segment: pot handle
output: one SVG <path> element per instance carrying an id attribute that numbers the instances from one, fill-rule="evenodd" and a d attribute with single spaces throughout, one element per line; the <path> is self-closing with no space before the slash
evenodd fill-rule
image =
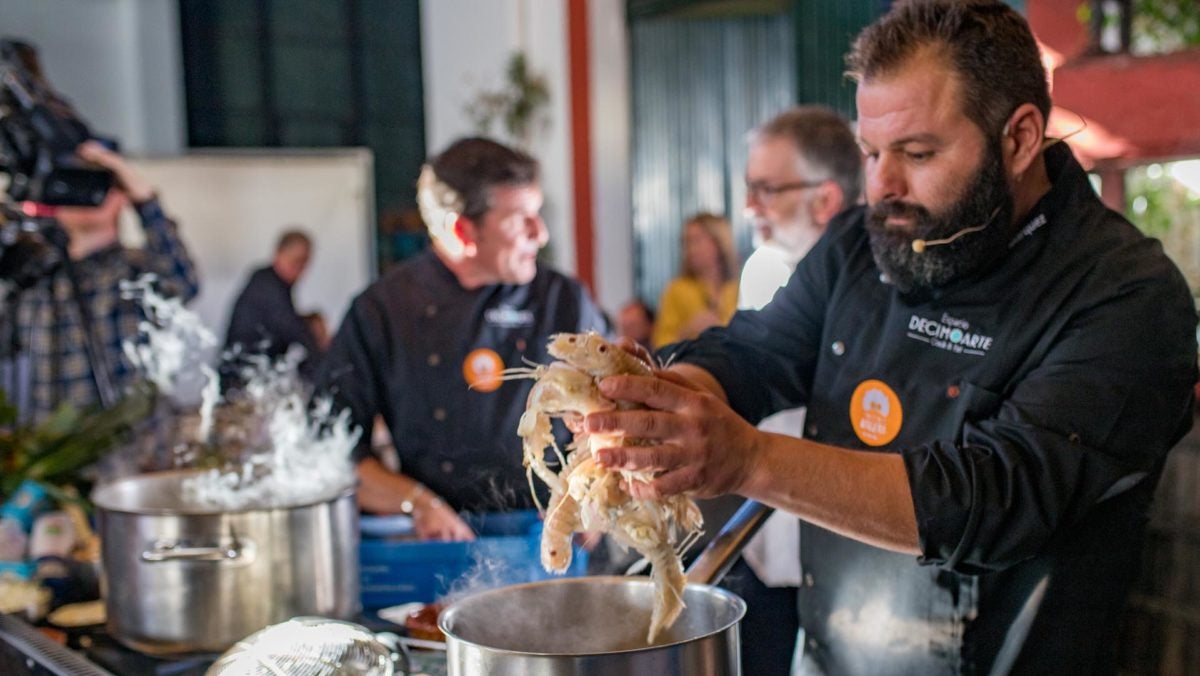
<path id="1" fill-rule="evenodd" d="M 241 560 L 245 563 L 252 561 L 255 553 L 254 542 L 244 539 L 235 539 L 228 542 L 209 546 L 187 546 L 181 541 L 161 540 L 155 541 L 148 550 L 142 552 L 141 557 L 142 561 L 151 563 L 175 561 L 233 562 Z"/>
<path id="2" fill-rule="evenodd" d="M 686 571 L 688 582 L 716 585 L 736 562 L 742 550 L 775 509 L 748 498 L 717 534 Z"/>

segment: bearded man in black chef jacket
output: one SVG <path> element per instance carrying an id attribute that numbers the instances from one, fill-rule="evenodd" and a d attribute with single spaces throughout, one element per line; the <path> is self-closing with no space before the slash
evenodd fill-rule
<path id="1" fill-rule="evenodd" d="M 543 202 L 537 160 L 522 152 L 481 137 L 456 141 L 424 166 L 418 185 L 418 203 L 433 244 L 429 250 L 394 267 L 354 300 L 325 360 L 318 390 L 332 393 L 337 407 L 349 407 L 354 422 L 368 433 L 377 414 L 383 416 L 400 459 L 399 472 L 393 472 L 371 453 L 366 433 L 356 449 L 359 505 L 368 512 L 411 514 L 418 537 L 454 540 L 472 539 L 473 533 L 457 512 L 498 511 L 532 506 L 517 428 L 532 381 L 522 380 L 501 385 L 500 370 L 523 365 L 522 359 L 549 363 L 546 342 L 555 332 L 608 331 L 603 314 L 580 283 L 539 263 L 537 254 L 548 242 L 548 230 L 539 213 Z"/>
<path id="2" fill-rule="evenodd" d="M 1156 242 L 1101 204 L 1067 145 L 1044 137 L 1051 102 L 1038 47 L 1023 17 L 1001 2 L 919 0 L 900 4 L 858 36 L 848 60 L 857 90 L 858 139 L 864 155 L 868 205 L 837 218 L 772 302 L 672 350 L 676 362 L 662 378 L 611 377 L 600 384 L 607 396 L 645 403 L 654 410 L 592 414 L 586 429 L 660 441 L 658 446 L 600 449 L 599 461 L 610 467 L 661 472 L 652 483 L 632 486 L 636 495 L 739 493 L 801 516 L 800 671 L 807 673 L 1112 673 L 1116 667 L 1116 633 L 1129 586 L 1136 573 L 1146 514 L 1168 450 L 1190 427 L 1196 367 L 1195 310 L 1186 282 Z M 805 439 L 771 435 L 752 426 L 772 411 L 807 404 Z"/>

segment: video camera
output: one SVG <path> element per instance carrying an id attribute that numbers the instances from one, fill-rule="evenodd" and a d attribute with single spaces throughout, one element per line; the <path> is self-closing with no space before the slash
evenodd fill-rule
<path id="1" fill-rule="evenodd" d="M 86 162 L 76 156 L 76 149 L 84 140 L 95 139 L 112 147 L 116 143 L 95 137 L 71 105 L 53 91 L 44 77 L 35 47 L 21 41 L 0 39 L 0 174 L 8 175 L 8 185 L 0 204 L 0 281 L 12 281 L 19 289 L 28 286 L 55 263 L 55 226 L 47 219 L 40 219 L 15 206 L 21 203 L 32 203 L 36 205 L 94 207 L 102 203 L 113 184 L 112 172 Z"/>
<path id="2" fill-rule="evenodd" d="M 26 201 L 55 206 L 97 206 L 103 201 L 113 181 L 111 173 L 81 160 L 75 153 L 80 144 L 95 137 L 70 104 L 51 89 L 42 74 L 36 50 L 27 43 L 6 39 L 0 41 L 0 172 L 10 176 L 7 194 L 15 201 Z"/>

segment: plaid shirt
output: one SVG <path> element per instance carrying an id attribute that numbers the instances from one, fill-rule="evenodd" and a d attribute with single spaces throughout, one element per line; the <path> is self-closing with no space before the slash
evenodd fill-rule
<path id="1" fill-rule="evenodd" d="M 115 244 L 74 262 L 84 303 L 90 308 L 98 341 L 104 347 L 114 387 L 121 394 L 137 374 L 122 350 L 122 341 L 138 337 L 138 323 L 146 317 L 139 304 L 121 297 L 120 281 L 135 279 L 145 273 L 157 274 L 159 293 L 189 300 L 199 292 L 195 266 L 179 236 L 176 224 L 165 215 L 156 199 L 136 206 L 146 237 L 144 249 L 131 249 Z M 97 403 L 99 398 L 86 350 L 82 319 L 72 296 L 71 283 L 65 270 L 61 268 L 21 294 L 16 310 L 21 351 L 29 358 L 29 410 L 26 420 L 38 421 L 44 418 L 63 402 L 69 401 L 81 407 Z"/>

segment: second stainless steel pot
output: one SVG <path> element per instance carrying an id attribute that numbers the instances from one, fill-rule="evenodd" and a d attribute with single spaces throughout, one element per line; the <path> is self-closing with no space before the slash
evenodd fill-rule
<path id="1" fill-rule="evenodd" d="M 677 621 L 651 646 L 645 640 L 655 592 L 652 582 L 645 578 L 615 577 L 591 577 L 558 579 L 495 589 L 470 595 L 450 605 L 442 614 L 438 624 L 447 637 L 448 665 L 450 676 L 473 676 L 477 674 L 524 676 L 608 676 L 651 674 L 655 676 L 730 676 L 740 674 L 739 623 L 747 608 L 744 601 L 730 592 L 711 586 L 723 577 L 752 536 L 773 510 L 748 499 L 713 539 L 689 569 L 684 596 L 686 607 Z"/>
<path id="2" fill-rule="evenodd" d="M 584 577 L 557 579 L 495 589 L 468 596 L 445 609 L 438 623 L 447 637 L 448 668 L 451 675 L 530 676 L 611 676 L 625 674 L 652 674 L 656 676 L 724 676 L 740 673 L 738 624 L 746 609 L 745 603 L 734 594 L 709 585 L 688 584 L 684 593 L 686 608 L 679 618 L 652 646 L 645 643 L 654 593 L 653 584 L 645 577 Z"/>
<path id="3" fill-rule="evenodd" d="M 344 619 L 353 617 L 359 612 L 358 541 L 358 514 L 352 487 L 300 504 L 232 511 L 206 509 L 183 503 L 182 483 L 193 473 L 180 471 L 135 476 L 101 487 L 92 496 L 98 508 L 103 562 L 107 583 L 108 630 L 124 644 L 147 653 L 220 652 L 255 631 L 298 615 L 315 615 Z"/>

